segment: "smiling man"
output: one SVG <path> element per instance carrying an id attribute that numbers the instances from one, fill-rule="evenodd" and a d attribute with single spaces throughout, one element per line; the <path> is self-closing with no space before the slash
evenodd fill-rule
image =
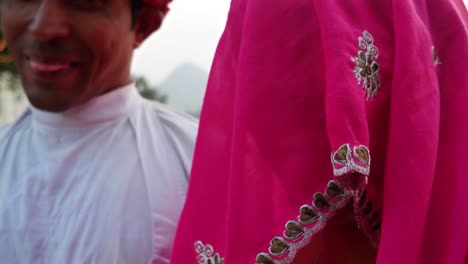
<path id="1" fill-rule="evenodd" d="M 70 263 L 132 263 L 168 263 L 175 229 L 185 197 L 197 126 L 194 121 L 141 98 L 130 78 L 130 68 L 133 52 L 149 35 L 158 29 L 168 9 L 168 0 L 3 0 L 1 6 L 1 21 L 10 52 L 21 75 L 25 91 L 31 105 L 15 123 L 0 129 L 0 263 L 20 264 L 35 263 L 59 264 Z"/>

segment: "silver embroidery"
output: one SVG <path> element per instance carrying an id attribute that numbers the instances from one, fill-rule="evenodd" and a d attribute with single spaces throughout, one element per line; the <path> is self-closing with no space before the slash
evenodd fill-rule
<path id="1" fill-rule="evenodd" d="M 291 220 L 287 222 L 282 236 L 275 237 L 270 241 L 270 245 L 268 251 L 259 253 L 256 258 L 256 264 L 291 264 L 295 258 L 298 251 L 309 243 L 314 235 L 325 227 L 329 219 L 335 215 L 337 210 L 341 209 L 350 201 L 355 198 L 355 206 L 356 218 L 365 232 L 369 232 L 370 238 L 374 238 L 378 234 L 380 226 L 379 216 L 371 207 L 371 203 L 367 201 L 363 194 L 364 187 L 367 183 L 371 159 L 369 150 L 365 145 L 352 146 L 349 144 L 344 144 L 336 151 L 332 153 L 331 157 L 334 170 L 335 178 L 329 182 L 324 192 L 314 193 L 312 203 L 304 205 L 300 207 L 299 214 L 296 221 Z"/>
<path id="2" fill-rule="evenodd" d="M 442 64 L 441 63 L 438 56 L 436 51 L 435 46 L 432 46 L 432 55 L 434 63 L 435 66 L 440 65 L 438 64 Z"/>
<path id="3" fill-rule="evenodd" d="M 366 99 L 369 100 L 375 98 L 380 87 L 381 86 L 379 72 L 380 67 L 376 60 L 377 60 L 379 56 L 379 52 L 378 48 L 374 45 L 374 41 L 372 35 L 368 31 L 364 31 L 362 36 L 360 36 L 358 42 L 360 50 L 357 56 L 350 59 L 356 64 L 353 71 L 357 80 L 358 84 L 362 84 L 363 88 L 366 93 Z"/>
<path id="4" fill-rule="evenodd" d="M 368 148 L 362 145 L 354 147 L 352 152 L 349 144 L 343 144 L 336 152 L 332 153 L 331 158 L 335 177 L 339 177 L 347 174 L 352 171 L 355 171 L 364 175 L 369 175 L 370 165 L 370 156 Z"/>
<path id="5" fill-rule="evenodd" d="M 256 260 L 257 264 L 276 264 L 279 262 L 274 261 L 268 254 L 264 253 L 260 253 L 259 255 L 258 253 Z"/>
<path id="6" fill-rule="evenodd" d="M 197 254 L 197 258 L 198 264 L 222 264 L 224 263 L 224 259 L 220 257 L 219 253 L 215 253 L 213 248 L 210 244 L 204 245 L 201 241 L 197 241 L 194 243 L 195 251 Z"/>
<path id="7" fill-rule="evenodd" d="M 324 228 L 328 220 L 333 217 L 338 209 L 342 208 L 350 201 L 353 196 L 353 191 L 340 189 L 335 181 L 330 181 L 324 193 L 316 193 L 311 205 L 307 204 L 302 206 L 299 212 L 298 221 L 288 221 L 285 226 L 285 230 L 282 237 L 275 237 L 270 242 L 268 253 L 262 252 L 257 255 L 256 260 L 256 264 L 290 264 L 294 259 L 298 251 L 309 243 L 312 237 L 318 232 Z M 317 206 L 317 201 L 326 202 L 327 206 Z"/>

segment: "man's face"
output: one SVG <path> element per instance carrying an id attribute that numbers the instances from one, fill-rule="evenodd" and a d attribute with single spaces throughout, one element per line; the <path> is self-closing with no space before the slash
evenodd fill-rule
<path id="1" fill-rule="evenodd" d="M 1 20 L 4 36 L 8 44 L 9 51 L 13 57 L 21 76 L 26 93 L 31 103 L 37 108 L 49 111 L 60 112 L 85 102 L 97 96 L 129 83 L 130 79 L 130 65 L 135 44 L 135 33 L 131 27 L 130 0 L 4 0 L 1 12 Z"/>

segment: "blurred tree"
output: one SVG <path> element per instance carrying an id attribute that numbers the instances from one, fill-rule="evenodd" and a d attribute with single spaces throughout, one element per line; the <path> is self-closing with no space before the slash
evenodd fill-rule
<path id="1" fill-rule="evenodd" d="M 2 92 L 10 92 L 14 96 L 15 100 L 12 104 L 5 104 L 5 102 L 0 102 L 1 105 L 0 110 L 0 120 L 4 112 L 6 107 L 10 107 L 15 106 L 25 97 L 21 88 L 22 87 L 18 72 L 12 59 L 9 55 L 6 41 L 3 38 L 3 34 L 0 27 L 0 98 L 2 98 Z"/>
<path id="2" fill-rule="evenodd" d="M 12 74 L 17 75 L 18 73 L 12 59 L 9 55 L 6 41 L 3 38 L 3 34 L 0 28 L 0 73 L 2 73 L 7 72 Z"/>
<path id="3" fill-rule="evenodd" d="M 0 89 L 4 87 L 8 89 L 13 92 L 18 93 L 18 97 L 20 97 L 21 91 L 21 83 L 19 79 L 18 72 L 12 59 L 8 53 L 7 43 L 3 38 L 3 33 L 0 27 L 0 80 L 1 82 Z"/>
<path id="4" fill-rule="evenodd" d="M 135 85 L 141 95 L 145 98 L 163 103 L 167 102 L 167 95 L 159 92 L 157 87 L 151 85 L 145 78 L 140 76 L 140 77 L 134 77 Z"/>
<path id="5" fill-rule="evenodd" d="M 22 97 L 21 96 L 21 84 L 17 70 L 10 55 L 8 53 L 8 49 L 6 41 L 3 38 L 3 33 L 0 27 L 0 80 L 1 82 L 0 89 L 5 87 L 11 91 L 17 93 L 18 98 Z"/>
<path id="6" fill-rule="evenodd" d="M 201 110 L 198 110 L 194 111 L 186 111 L 188 114 L 196 118 L 197 119 L 199 119 L 201 114 Z"/>

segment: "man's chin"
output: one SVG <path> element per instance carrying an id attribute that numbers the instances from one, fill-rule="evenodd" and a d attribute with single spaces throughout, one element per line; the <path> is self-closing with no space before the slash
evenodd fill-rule
<path id="1" fill-rule="evenodd" d="M 40 110 L 51 112 L 65 112 L 73 106 L 73 103 L 66 99 L 73 98 L 73 95 L 56 94 L 55 91 L 51 90 L 46 91 L 37 89 L 25 89 L 26 94 L 29 101 L 31 105 Z"/>
<path id="2" fill-rule="evenodd" d="M 30 100 L 31 105 L 33 106 L 37 109 L 48 112 L 58 113 L 62 113 L 67 111 L 70 107 L 66 105 L 63 104 L 47 103 L 40 102 L 40 103 L 35 102 L 34 104 L 32 100 Z"/>

